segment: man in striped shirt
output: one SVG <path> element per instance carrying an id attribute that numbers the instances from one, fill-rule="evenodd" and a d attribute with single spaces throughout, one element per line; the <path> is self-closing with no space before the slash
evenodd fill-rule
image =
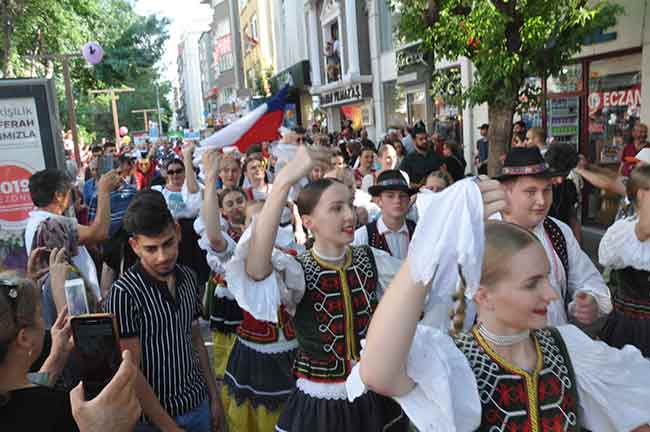
<path id="1" fill-rule="evenodd" d="M 147 190 L 138 193 L 127 209 L 123 226 L 131 236 L 129 242 L 140 261 L 121 276 L 114 284 L 108 297 L 106 310 L 116 316 L 123 349 L 130 349 L 136 358 L 140 358 L 141 371 L 135 388 L 145 416 L 135 431 L 201 431 L 218 430 L 221 413 L 217 389 L 197 322 L 200 312 L 196 276 L 191 269 L 177 264 L 180 231 L 168 209 L 163 196 L 159 192 Z"/>

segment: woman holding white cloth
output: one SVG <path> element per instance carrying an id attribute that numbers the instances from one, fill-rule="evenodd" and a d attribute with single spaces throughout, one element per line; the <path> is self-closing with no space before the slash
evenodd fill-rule
<path id="1" fill-rule="evenodd" d="M 360 363 L 347 380 L 350 400 L 363 394 L 366 386 L 381 394 L 394 397 L 420 431 L 579 431 L 583 427 L 596 431 L 650 431 L 650 365 L 633 346 L 618 350 L 590 339 L 574 326 L 546 327 L 546 307 L 558 296 L 548 282 L 549 264 L 543 248 L 533 234 L 518 226 L 502 222 L 488 222 L 485 227 L 485 237 L 472 227 L 473 238 L 462 240 L 480 252 L 475 260 L 462 254 L 461 241 L 452 239 L 445 246 L 435 242 L 443 237 L 432 224 L 418 232 L 406 262 L 386 292 L 372 320 Z M 427 295 L 436 297 L 447 288 L 441 281 L 440 275 L 454 275 L 460 280 L 459 305 L 454 319 L 455 335 L 417 323 Z M 435 219 L 448 210 L 456 192 L 468 187 L 469 179 L 448 190 L 443 199 L 430 206 L 423 220 Z M 503 196 L 493 181 L 478 183 L 481 189 L 491 189 L 484 217 L 505 207 Z M 465 297 L 472 299 L 478 309 L 478 323 L 462 333 Z M 418 234 L 429 241 L 417 244 Z M 484 230 L 481 214 L 479 232 Z M 433 280 L 432 289 L 426 287 Z"/>

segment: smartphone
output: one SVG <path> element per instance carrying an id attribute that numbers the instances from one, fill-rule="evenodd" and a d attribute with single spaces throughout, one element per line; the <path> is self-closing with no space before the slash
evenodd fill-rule
<path id="1" fill-rule="evenodd" d="M 67 305 L 68 305 L 68 314 L 71 316 L 85 315 L 90 313 L 84 280 L 80 278 L 73 278 L 65 281 L 64 287 Z"/>
<path id="2" fill-rule="evenodd" d="M 98 174 L 100 177 L 115 168 L 115 164 L 114 157 L 111 155 L 104 155 L 99 158 L 98 163 Z"/>
<path id="3" fill-rule="evenodd" d="M 90 400 L 97 396 L 113 377 L 119 368 L 121 361 L 121 355 L 118 336 L 113 315 L 109 314 L 90 314 L 90 315 L 71 317 L 71 325 L 75 348 L 75 354 L 79 364 L 86 400 Z"/>

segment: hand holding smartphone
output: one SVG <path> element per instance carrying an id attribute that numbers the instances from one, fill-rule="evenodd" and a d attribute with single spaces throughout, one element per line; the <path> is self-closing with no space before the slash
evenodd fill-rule
<path id="1" fill-rule="evenodd" d="M 75 316 L 70 319 L 75 347 L 75 354 L 79 363 L 86 401 L 95 398 L 110 381 L 118 370 L 121 362 L 121 355 L 118 336 L 113 315 L 109 314 L 92 314 L 81 316 Z"/>

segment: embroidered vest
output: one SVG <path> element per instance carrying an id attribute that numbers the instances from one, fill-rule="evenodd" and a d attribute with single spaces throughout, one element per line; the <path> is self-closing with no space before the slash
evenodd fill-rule
<path id="1" fill-rule="evenodd" d="M 533 373 L 529 373 L 507 363 L 491 349 L 474 327 L 471 332 L 462 334 L 455 338 L 456 345 L 466 357 L 476 377 L 479 395 L 482 405 L 482 421 L 477 431 L 484 432 L 572 432 L 581 430 L 578 419 L 578 404 L 577 382 L 564 342 L 556 329 L 550 328 L 541 329 L 533 332 L 536 342 L 538 363 Z"/>
<path id="2" fill-rule="evenodd" d="M 313 255 L 312 251 L 301 254 L 296 258 L 304 270 L 306 292 L 296 311 L 294 318 L 299 348 L 293 370 L 297 376 L 320 382 L 344 382 L 350 372 L 352 360 L 358 360 L 360 352 L 360 340 L 366 336 L 370 321 L 378 301 L 377 285 L 378 277 L 374 256 L 368 245 L 348 248 L 345 264 L 338 269 L 324 263 Z"/>
<path id="3" fill-rule="evenodd" d="M 638 270 L 632 267 L 628 267 L 618 270 L 612 270 L 611 277 L 617 288 L 613 300 L 615 310 L 625 314 L 626 316 L 641 319 L 650 319 L 650 272 L 642 270 Z"/>
<path id="4" fill-rule="evenodd" d="M 543 228 L 550 238 L 553 248 L 560 259 L 566 274 L 567 280 L 569 275 L 569 263 L 567 245 L 565 237 L 558 224 L 549 217 L 545 217 L 543 224 Z"/>
<path id="5" fill-rule="evenodd" d="M 379 233 L 377 226 L 377 220 L 366 225 L 366 227 L 368 238 L 368 243 L 371 247 L 385 251 L 392 255 L 384 234 Z M 406 223 L 409 236 L 409 241 L 413 238 L 413 234 L 415 230 L 416 223 L 406 218 Z"/>
<path id="6" fill-rule="evenodd" d="M 291 340 L 295 339 L 295 329 L 290 315 L 285 310 L 281 305 L 278 315 L 278 324 L 257 320 L 250 314 L 243 309 L 243 320 L 237 331 L 238 336 L 245 340 L 255 343 L 262 344 L 270 344 L 278 341 L 280 332 L 282 331 L 286 340 Z"/>

